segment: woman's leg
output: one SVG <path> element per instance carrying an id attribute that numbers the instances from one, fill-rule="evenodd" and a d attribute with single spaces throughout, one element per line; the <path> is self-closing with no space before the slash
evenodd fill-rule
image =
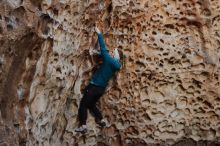
<path id="1" fill-rule="evenodd" d="M 79 110 L 78 111 L 79 125 L 79 126 L 84 125 L 86 125 L 87 115 L 87 110 L 86 101 L 86 97 L 84 96 L 81 101 L 80 104 Z"/>
<path id="2" fill-rule="evenodd" d="M 105 88 L 97 86 L 94 85 L 93 88 L 93 93 L 95 93 L 93 97 L 92 95 L 92 101 L 90 103 L 88 109 L 89 107 L 90 112 L 95 118 L 96 121 L 99 121 L 103 119 L 103 117 L 101 111 L 97 108 L 96 104 L 100 98 L 103 94 L 105 90 Z"/>
<path id="3" fill-rule="evenodd" d="M 93 106 L 89 108 L 91 114 L 95 117 L 95 121 L 97 122 L 102 120 L 103 118 L 102 114 L 98 108 L 97 109 L 96 105 Z"/>
<path id="4" fill-rule="evenodd" d="M 80 106 L 78 110 L 78 116 L 79 122 L 79 126 L 84 125 L 86 125 L 87 115 L 87 111 L 89 103 L 90 102 L 89 99 L 91 95 L 89 94 L 92 92 L 88 92 L 91 90 L 92 86 L 89 84 L 85 89 L 83 95 L 83 97 L 80 102 Z"/>
<path id="5" fill-rule="evenodd" d="M 78 115 L 79 119 L 80 125 L 84 125 L 86 124 L 87 116 L 87 109 L 91 110 L 90 111 L 96 119 L 96 120 L 100 120 L 102 119 L 102 115 L 98 108 L 96 106 L 97 101 L 98 101 L 103 94 L 105 89 L 106 88 L 101 87 L 91 84 L 89 84 L 86 88 L 84 92 L 84 95 L 80 103 L 80 107 L 78 112 L 79 116 Z"/>

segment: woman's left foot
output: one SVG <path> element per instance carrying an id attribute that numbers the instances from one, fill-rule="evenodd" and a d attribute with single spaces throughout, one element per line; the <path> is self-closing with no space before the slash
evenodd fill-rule
<path id="1" fill-rule="evenodd" d="M 82 125 L 74 130 L 76 131 L 74 132 L 79 132 L 83 134 L 85 134 L 87 131 L 87 126 L 86 125 Z"/>

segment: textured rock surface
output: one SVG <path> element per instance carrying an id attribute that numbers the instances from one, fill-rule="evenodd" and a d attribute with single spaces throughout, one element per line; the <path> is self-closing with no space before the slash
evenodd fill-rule
<path id="1" fill-rule="evenodd" d="M 0 0 L 0 107 L 1 111 L 0 118 L 0 145 L 33 145 L 48 146 L 97 145 L 101 146 L 108 145 L 114 146 L 171 145 L 210 146 L 219 145 L 220 137 L 220 71 L 219 67 L 220 59 L 220 0 L 82 0 L 53 0 Z M 117 80 L 113 79 L 101 101 L 100 107 L 103 111 L 108 123 L 108 128 L 101 130 L 95 126 L 93 118 L 89 115 L 88 124 L 90 130 L 86 136 L 78 135 L 73 131 L 77 124 L 77 111 L 82 93 L 91 76 L 94 66 L 97 66 L 98 57 L 92 54 L 92 50 L 96 47 L 96 41 L 97 37 L 94 31 L 95 22 L 99 25 L 104 33 L 106 43 L 109 48 L 116 47 L 122 48 L 125 56 L 123 60 L 123 69 L 118 73 Z"/>

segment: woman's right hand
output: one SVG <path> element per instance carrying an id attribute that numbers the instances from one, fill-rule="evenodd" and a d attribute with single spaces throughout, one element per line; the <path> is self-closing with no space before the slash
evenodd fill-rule
<path id="1" fill-rule="evenodd" d="M 97 33 L 101 33 L 101 32 L 97 26 L 96 25 L 95 30 Z"/>

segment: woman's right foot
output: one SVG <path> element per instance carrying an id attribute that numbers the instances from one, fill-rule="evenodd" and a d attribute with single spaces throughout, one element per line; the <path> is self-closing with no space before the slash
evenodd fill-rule
<path id="1" fill-rule="evenodd" d="M 76 131 L 74 132 L 78 132 L 84 134 L 87 132 L 87 126 L 86 125 L 82 125 L 74 130 Z"/>

